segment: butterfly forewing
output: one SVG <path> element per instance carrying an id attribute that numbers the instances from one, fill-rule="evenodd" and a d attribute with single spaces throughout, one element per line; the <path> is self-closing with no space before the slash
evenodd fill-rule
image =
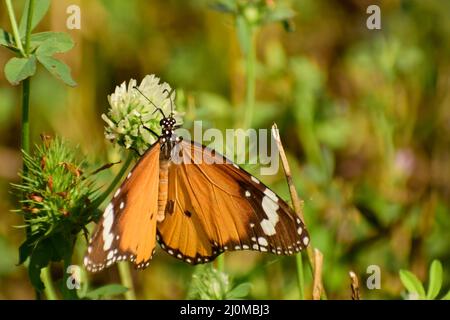
<path id="1" fill-rule="evenodd" d="M 308 245 L 309 237 L 303 223 L 284 201 L 257 179 L 221 155 L 203 146 L 190 142 L 183 141 L 177 145 L 176 153 L 179 161 L 172 163 L 169 169 L 169 186 L 168 203 L 174 203 L 167 206 L 164 220 L 158 224 L 158 239 L 163 249 L 172 255 L 189 263 L 202 263 L 210 261 L 225 250 L 254 250 L 289 255 L 298 252 Z"/>
<path id="2" fill-rule="evenodd" d="M 104 269 L 117 261 L 126 260 L 132 261 L 137 268 L 146 268 L 154 252 L 156 240 L 156 220 L 158 197 L 159 164 L 160 146 L 158 141 L 145 153 L 116 192 L 104 212 L 89 243 L 88 252 L 84 260 L 84 264 L 89 271 L 94 272 Z"/>

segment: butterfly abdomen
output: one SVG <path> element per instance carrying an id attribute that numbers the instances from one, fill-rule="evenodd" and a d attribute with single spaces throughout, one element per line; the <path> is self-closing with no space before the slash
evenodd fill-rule
<path id="1" fill-rule="evenodd" d="M 168 196 L 168 181 L 170 160 L 160 159 L 159 172 L 159 178 L 158 201 L 158 206 L 157 221 L 160 222 L 164 220 Z"/>

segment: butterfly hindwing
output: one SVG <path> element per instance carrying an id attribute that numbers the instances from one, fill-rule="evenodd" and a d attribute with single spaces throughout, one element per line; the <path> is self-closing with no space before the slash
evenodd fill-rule
<path id="1" fill-rule="evenodd" d="M 308 245 L 309 236 L 302 222 L 284 201 L 257 179 L 213 150 L 192 142 L 183 141 L 178 144 L 179 161 L 172 163 L 169 169 L 169 187 L 168 204 L 164 220 L 158 224 L 158 239 L 163 249 L 173 256 L 193 264 L 209 262 L 222 252 L 228 250 L 253 250 L 288 255 L 298 252 Z"/>
<path id="2" fill-rule="evenodd" d="M 107 206 L 90 241 L 87 255 L 83 261 L 88 271 L 95 272 L 104 269 L 117 261 L 126 260 L 132 261 L 138 269 L 147 267 L 155 249 L 156 237 L 156 222 L 158 190 L 160 143 L 158 141 L 145 153 L 115 193 L 112 200 Z"/>

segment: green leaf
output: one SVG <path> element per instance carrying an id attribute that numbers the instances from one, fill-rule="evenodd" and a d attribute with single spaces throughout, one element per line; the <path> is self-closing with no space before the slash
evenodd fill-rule
<path id="1" fill-rule="evenodd" d="M 74 43 L 70 36 L 66 33 L 60 32 L 43 32 L 33 35 L 31 38 L 31 46 L 33 49 L 38 46 L 36 53 L 38 55 L 47 56 L 51 56 L 56 53 L 61 53 L 66 52 L 73 48 Z"/>
<path id="2" fill-rule="evenodd" d="M 72 78 L 69 66 L 59 60 L 49 56 L 42 55 L 38 55 L 37 57 L 40 63 L 56 78 L 62 80 L 66 84 L 70 86 L 76 86 L 77 84 Z"/>
<path id="3" fill-rule="evenodd" d="M 28 241 L 25 241 L 19 248 L 19 260 L 18 265 L 19 265 L 23 264 L 30 255 L 32 250 L 32 248 Z"/>
<path id="4" fill-rule="evenodd" d="M 128 288 L 122 285 L 118 284 L 109 284 L 111 285 L 106 285 L 102 287 L 98 288 L 87 293 L 86 292 L 85 298 L 94 299 L 98 299 L 102 297 L 122 294 L 129 290 L 128 289 Z"/>
<path id="5" fill-rule="evenodd" d="M 13 39 L 13 35 L 4 30 L 0 28 L 0 45 L 7 46 L 15 46 L 14 40 Z"/>
<path id="6" fill-rule="evenodd" d="M 443 270 L 442 265 L 438 260 L 434 260 L 432 263 L 430 268 L 429 283 L 427 295 L 427 299 L 435 299 L 439 293 L 440 290 L 442 285 L 443 277 Z"/>
<path id="7" fill-rule="evenodd" d="M 237 299 L 246 297 L 249 293 L 251 288 L 251 284 L 249 283 L 242 283 L 234 288 L 229 292 L 227 294 L 227 299 Z"/>
<path id="8" fill-rule="evenodd" d="M 40 22 L 47 12 L 50 6 L 50 0 L 35 0 L 35 2 L 31 24 L 31 30 L 33 30 L 38 24 Z M 19 27 L 19 32 L 22 38 L 25 36 L 26 32 L 29 5 L 31 0 L 27 0 L 25 4 Z"/>
<path id="9" fill-rule="evenodd" d="M 41 269 L 45 268 L 49 263 L 53 255 L 53 247 L 51 242 L 47 238 L 39 243 L 33 251 L 31 255 L 29 266 L 28 270 L 31 283 L 38 291 L 43 291 L 45 287 L 41 280 Z"/>
<path id="10" fill-rule="evenodd" d="M 441 300 L 450 300 L 450 291 L 448 292 L 447 293 Z"/>
<path id="11" fill-rule="evenodd" d="M 18 265 L 22 264 L 26 261 L 28 257 L 30 257 L 39 239 L 39 235 L 33 235 L 29 237 L 20 245 L 19 250 L 19 258 Z"/>
<path id="12" fill-rule="evenodd" d="M 400 270 L 400 277 L 401 281 L 409 293 L 413 293 L 418 294 L 421 299 L 425 299 L 425 291 L 423 286 L 419 279 L 412 273 L 410 271 L 404 270 Z"/>
<path id="13" fill-rule="evenodd" d="M 7 79 L 11 84 L 16 85 L 20 83 L 23 80 L 35 74 L 36 68 L 36 59 L 34 55 L 27 58 L 17 58 L 15 57 L 10 59 L 7 63 L 5 67 L 5 75 Z"/>
<path id="14" fill-rule="evenodd" d="M 49 238 L 51 242 L 54 249 L 54 254 L 56 254 L 52 257 L 52 261 L 60 261 L 67 257 L 66 256 L 73 251 L 72 243 L 74 242 L 73 236 L 69 235 L 66 235 L 61 232 L 60 233 L 56 233 Z M 69 254 L 68 258 L 70 259 L 70 254 Z"/>

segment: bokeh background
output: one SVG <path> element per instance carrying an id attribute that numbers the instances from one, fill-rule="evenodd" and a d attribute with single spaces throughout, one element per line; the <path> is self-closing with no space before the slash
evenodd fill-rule
<path id="1" fill-rule="evenodd" d="M 278 124 L 300 197 L 304 200 L 304 209 L 313 244 L 324 254 L 323 282 L 329 299 L 348 299 L 350 295 L 348 271 L 354 270 L 360 277 L 363 299 L 400 299 L 404 290 L 399 279 L 399 269 L 409 269 L 426 282 L 430 261 L 440 259 L 444 267 L 444 286 L 448 291 L 450 280 L 450 122 L 450 2 L 438 0 L 371 1 L 361 0 L 295 0 L 284 2 L 297 13 L 290 21 L 290 33 L 280 22 L 260 26 L 257 37 L 256 102 L 252 128 L 269 128 L 274 121 Z M 63 137 L 73 145 L 77 145 L 88 162 L 99 165 L 120 159 L 123 155 L 104 139 L 102 114 L 108 109 L 107 95 L 113 92 L 116 85 L 133 78 L 139 81 L 147 74 L 154 73 L 178 90 L 178 108 L 185 111 L 184 126 L 191 129 L 193 120 L 204 120 L 204 127 L 233 128 L 237 126 L 245 108 L 245 64 L 232 15 L 212 10 L 207 0 L 138 1 L 101 0 L 91 1 L 59 0 L 52 2 L 50 11 L 36 30 L 67 31 L 76 43 L 75 48 L 60 57 L 70 66 L 78 87 L 71 88 L 56 80 L 40 67 L 31 84 L 31 126 L 33 143 L 40 143 L 39 134 L 43 132 Z M 11 86 L 1 72 L 0 77 L 0 299 L 34 299 L 34 291 L 28 281 L 26 267 L 17 266 L 17 249 L 24 238 L 24 230 L 13 227 L 22 224 L 20 216 L 10 211 L 18 207 L 17 199 L 11 192 L 10 183 L 19 182 L 18 172 L 21 168 L 20 141 L 20 88 Z M 298 299 L 295 259 L 248 252 L 226 253 L 224 270 L 237 282 L 251 282 L 252 288 L 249 299 Z M 145 299 L 182 299 L 186 297 L 194 268 L 158 251 L 149 268 L 143 272 L 132 271 L 138 297 Z M 368 30 L 366 8 L 371 4 L 379 4 L 382 15 L 382 30 Z M 381 267 L 381 290 L 369 290 L 364 286 L 369 264 Z M 81 30 L 66 30 L 67 8 L 71 4 L 81 6 Z M 281 171 L 279 175 L 260 178 L 285 198 L 289 198 L 286 182 Z M 118 282 L 117 268 L 113 267 L 91 278 L 92 286 Z M 99 176 L 97 184 L 107 186 L 119 169 L 114 167 Z M 11 30 L 4 3 L 0 1 L 0 28 Z M 85 243 L 81 236 L 74 260 L 81 263 Z M 6 49 L 0 48 L 0 68 L 12 55 Z M 53 265 L 52 274 L 56 280 L 63 272 L 61 266 Z M 23 1 L 13 1 L 18 16 Z M 308 289 L 312 286 L 310 273 L 305 271 Z M 256 166 L 246 166 L 249 171 L 257 173 Z"/>

